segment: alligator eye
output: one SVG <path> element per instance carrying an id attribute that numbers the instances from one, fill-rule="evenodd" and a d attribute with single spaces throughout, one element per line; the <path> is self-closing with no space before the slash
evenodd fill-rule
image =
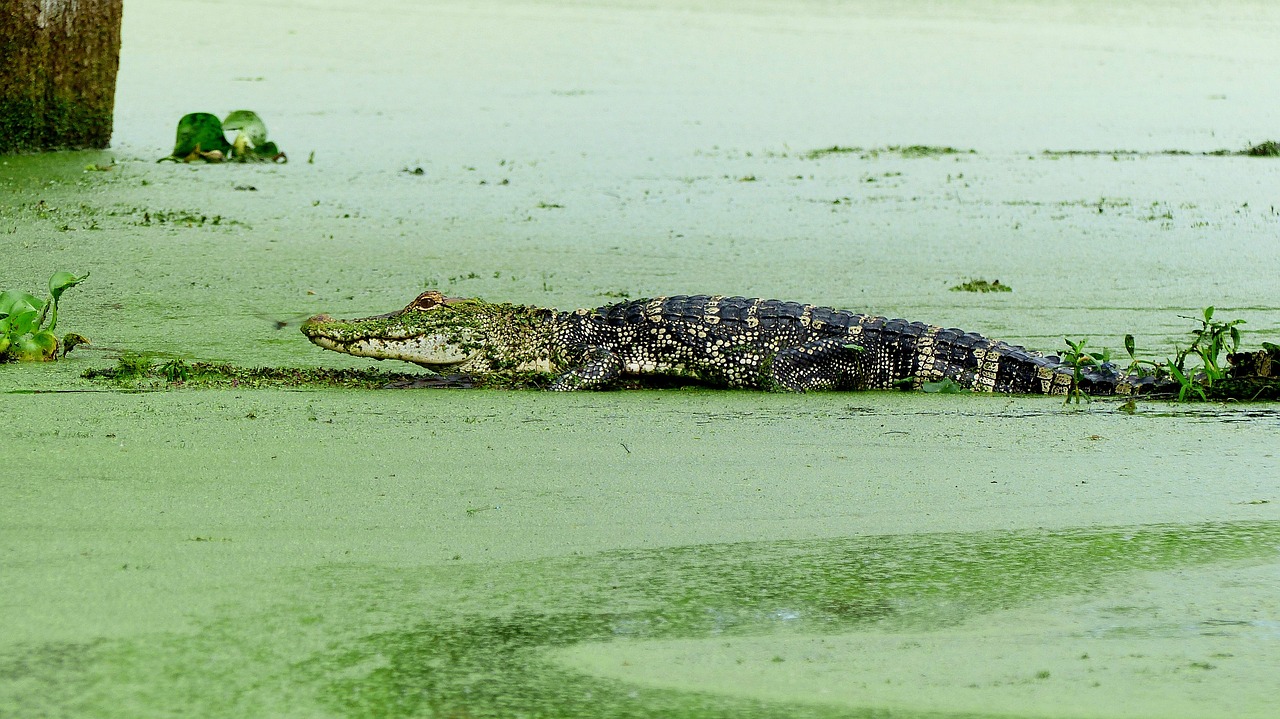
<path id="1" fill-rule="evenodd" d="M 422 293 L 407 305 L 404 311 L 425 311 L 438 306 L 445 304 L 446 298 L 441 292 L 434 290 L 427 290 Z"/>

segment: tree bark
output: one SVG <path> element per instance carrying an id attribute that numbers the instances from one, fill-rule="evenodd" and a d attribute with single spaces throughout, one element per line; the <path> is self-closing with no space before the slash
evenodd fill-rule
<path id="1" fill-rule="evenodd" d="M 0 0 L 0 153 L 8 152 L 107 147 L 111 134 L 116 75 L 118 68 L 123 0 Z"/>

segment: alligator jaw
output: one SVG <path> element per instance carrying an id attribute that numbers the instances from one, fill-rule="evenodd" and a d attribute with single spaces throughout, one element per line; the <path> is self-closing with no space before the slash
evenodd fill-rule
<path id="1" fill-rule="evenodd" d="M 478 356 L 479 350 L 466 351 L 441 333 L 426 333 L 395 332 L 384 326 L 380 332 L 369 332 L 370 323 L 399 316 L 401 311 L 354 320 L 336 320 L 328 315 L 317 315 L 305 321 L 301 329 L 311 342 L 323 348 L 361 357 L 402 360 L 435 370 L 453 367 L 464 364 Z"/>

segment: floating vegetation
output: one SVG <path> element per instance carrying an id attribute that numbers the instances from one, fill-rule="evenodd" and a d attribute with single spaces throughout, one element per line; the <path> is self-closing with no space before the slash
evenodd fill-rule
<path id="1" fill-rule="evenodd" d="M 77 345 L 90 343 L 82 335 L 69 333 L 61 340 L 54 334 L 58 320 L 58 302 L 63 293 L 88 278 L 89 273 L 79 277 L 65 271 L 53 274 L 48 282 L 49 296 L 43 300 L 24 292 L 14 290 L 0 292 L 0 363 L 11 361 L 52 361 L 58 357 L 60 347 L 63 356 Z"/>
<path id="2" fill-rule="evenodd" d="M 229 225 L 241 225 L 238 221 L 225 219 L 220 215 L 208 215 L 182 210 L 167 211 L 161 210 L 144 210 L 140 220 L 136 220 L 133 224 L 141 226 L 162 225 L 170 225 L 190 227 L 203 227 L 207 224 L 212 226 Z"/>
<path id="3" fill-rule="evenodd" d="M 1125 335 L 1124 346 L 1130 360 L 1126 367 L 1115 366 L 1108 350 L 1086 350 L 1086 340 L 1066 340 L 1068 348 L 1063 357 L 1064 363 L 1074 368 L 1077 386 L 1084 372 L 1095 369 L 1109 373 L 1122 372 L 1154 393 L 1184 401 L 1239 401 L 1280 400 L 1280 345 L 1264 342 L 1261 350 L 1239 353 L 1241 319 L 1219 321 L 1214 319 L 1215 307 L 1204 308 L 1201 316 L 1193 318 L 1201 325 L 1189 332 L 1193 339 L 1187 347 L 1177 349 L 1174 357 L 1160 361 L 1138 360 L 1133 335 Z M 1079 399 L 1080 393 L 1073 388 L 1067 399 Z"/>
<path id="4" fill-rule="evenodd" d="M 312 367 L 243 367 L 225 363 L 188 362 L 175 358 L 162 361 L 149 354 L 124 353 L 114 367 L 88 370 L 82 376 L 87 379 L 111 382 L 128 389 L 208 388 L 351 388 L 362 389 L 401 388 L 461 388 L 534 389 L 549 386 L 549 376 L 538 373 L 495 373 L 482 377 L 382 371 L 370 369 L 336 369 Z"/>
<path id="5" fill-rule="evenodd" d="M 973 279 L 966 282 L 950 287 L 950 291 L 979 293 L 1002 292 L 1012 292 L 1012 287 L 1003 284 L 997 279 L 993 281 L 988 281 L 984 279 Z"/>
<path id="6" fill-rule="evenodd" d="M 1272 141 L 1266 141 L 1250 147 L 1242 153 L 1249 156 L 1262 157 L 1280 157 L 1280 142 Z"/>
<path id="7" fill-rule="evenodd" d="M 1184 157 L 1193 156 L 1208 156 L 1221 157 L 1225 156 L 1280 157 L 1280 142 L 1268 140 L 1248 147 L 1242 150 L 1221 149 L 1201 152 L 1177 149 L 1169 149 L 1157 151 L 1115 150 L 1044 150 L 1041 155 L 1052 158 L 1078 156 L 1109 156 L 1115 159 L 1122 157 L 1143 157 L 1166 156 Z"/>
<path id="8" fill-rule="evenodd" d="M 949 155 L 976 154 L 975 150 L 970 149 L 966 150 L 947 146 L 939 146 L 917 145 L 901 146 L 895 145 L 878 148 L 866 148 L 834 145 L 830 147 L 812 150 L 802 155 L 803 159 L 814 160 L 831 155 L 846 154 L 858 154 L 860 159 L 873 159 L 882 154 L 895 154 L 905 158 L 911 159 Z"/>
<path id="9" fill-rule="evenodd" d="M 268 141 L 265 124 L 257 114 L 248 110 L 232 111 L 223 121 L 209 113 L 190 113 L 181 118 L 177 126 L 175 144 L 172 154 L 158 161 L 255 162 L 287 162 L 287 156 L 272 142 Z M 228 141 L 227 132 L 236 132 L 234 139 Z"/>

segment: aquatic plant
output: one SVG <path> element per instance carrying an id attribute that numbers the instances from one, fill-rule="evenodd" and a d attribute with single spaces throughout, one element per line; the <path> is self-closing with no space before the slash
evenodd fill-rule
<path id="1" fill-rule="evenodd" d="M 1069 339 L 1063 338 L 1069 348 L 1063 353 L 1062 362 L 1073 370 L 1072 385 L 1066 396 L 1064 404 L 1074 402 L 1078 403 L 1083 399 L 1087 401 L 1088 397 L 1081 388 L 1081 383 L 1087 368 L 1100 367 L 1110 362 L 1110 352 L 1106 348 L 1097 351 L 1086 350 L 1087 340 L 1083 338 L 1074 342 Z"/>
<path id="2" fill-rule="evenodd" d="M 88 278 L 89 273 L 79 277 L 65 271 L 55 273 L 49 280 L 49 297 L 44 300 L 20 291 L 6 291 L 0 294 L 0 361 L 47 361 L 56 359 L 61 346 L 64 354 L 75 346 L 88 342 L 83 336 L 68 333 L 61 342 L 55 334 L 58 318 L 58 302 L 63 292 Z"/>
<path id="3" fill-rule="evenodd" d="M 1268 140 L 1251 146 L 1244 151 L 1243 154 L 1256 157 L 1280 157 L 1280 142 Z"/>
<path id="4" fill-rule="evenodd" d="M 1189 347 L 1177 350 L 1174 358 L 1168 361 L 1169 372 L 1181 385 L 1179 399 L 1184 399 L 1194 393 L 1202 399 L 1206 398 L 1205 388 L 1212 387 L 1214 383 L 1227 377 L 1227 369 L 1220 360 L 1221 353 L 1233 354 L 1239 349 L 1240 339 L 1238 325 L 1243 324 L 1245 320 L 1237 319 L 1227 322 L 1213 321 L 1214 306 L 1204 308 L 1201 318 L 1186 318 L 1200 321 L 1201 328 L 1190 331 L 1194 338 Z M 1200 361 L 1199 374 L 1193 375 L 1185 369 L 1187 359 L 1194 356 Z"/>
<path id="5" fill-rule="evenodd" d="M 951 287 L 949 291 L 957 291 L 981 293 L 998 292 L 1012 292 L 1012 287 L 1002 284 L 1000 280 L 988 281 L 984 279 L 973 279 Z"/>
<path id="6" fill-rule="evenodd" d="M 803 159 L 814 160 L 831 155 L 858 154 L 860 159 L 876 159 L 882 154 L 895 154 L 907 159 L 915 159 L 929 157 L 937 157 L 945 155 L 978 154 L 972 149 L 963 149 L 947 146 L 911 145 L 907 146 L 893 145 L 883 147 L 867 148 L 852 146 L 834 145 L 830 147 L 815 149 L 799 156 Z"/>
<path id="7" fill-rule="evenodd" d="M 1170 380 L 1176 385 L 1178 401 L 1198 400 L 1202 401 L 1226 399 L 1271 399 L 1280 397 L 1280 347 L 1264 342 L 1262 351 L 1239 353 L 1241 339 L 1239 327 L 1245 320 L 1218 321 L 1214 319 L 1215 307 L 1207 306 L 1198 317 L 1184 317 L 1198 322 L 1200 326 L 1190 331 L 1193 341 L 1186 347 L 1176 347 L 1174 356 L 1161 361 L 1138 360 L 1133 334 L 1124 336 L 1124 346 L 1131 361 L 1126 369 L 1129 374 Z M 1068 351 L 1064 360 L 1069 363 L 1073 352 Z M 1068 340 L 1071 351 L 1080 349 Z"/>
<path id="8" fill-rule="evenodd" d="M 223 121 L 209 113 L 190 113 L 181 118 L 177 127 L 174 152 L 160 160 L 191 162 L 201 160 L 212 162 L 234 161 L 239 162 L 287 162 L 287 157 L 274 143 L 267 140 L 267 132 L 265 124 L 257 114 L 248 110 L 232 111 Z M 228 141 L 226 133 L 236 131 L 234 139 Z"/>

